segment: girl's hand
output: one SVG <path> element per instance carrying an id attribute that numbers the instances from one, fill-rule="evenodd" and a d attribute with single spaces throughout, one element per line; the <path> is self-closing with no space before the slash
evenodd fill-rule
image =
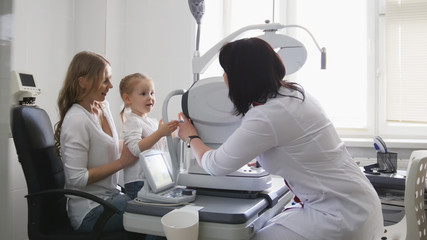
<path id="1" fill-rule="evenodd" d="M 181 119 L 184 121 L 179 124 L 179 129 L 178 134 L 180 138 L 184 141 L 188 138 L 188 136 L 194 135 L 198 135 L 197 131 L 191 122 L 192 121 L 188 118 L 181 112 L 180 114 L 179 112 L 179 119 Z"/>
<path id="2" fill-rule="evenodd" d="M 179 121 L 178 120 L 174 120 L 167 123 L 163 123 L 163 120 L 160 120 L 159 123 L 158 130 L 162 137 L 163 136 L 167 136 L 174 132 L 178 127 L 179 123 Z"/>

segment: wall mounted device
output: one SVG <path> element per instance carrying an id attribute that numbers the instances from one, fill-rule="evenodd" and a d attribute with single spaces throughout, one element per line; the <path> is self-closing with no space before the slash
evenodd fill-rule
<path id="1" fill-rule="evenodd" d="M 36 79 L 35 79 L 33 74 L 20 71 L 11 71 L 11 95 L 12 99 L 11 100 L 13 105 L 28 105 L 33 106 L 35 105 L 36 97 L 41 94 L 41 90 L 37 83 Z"/>

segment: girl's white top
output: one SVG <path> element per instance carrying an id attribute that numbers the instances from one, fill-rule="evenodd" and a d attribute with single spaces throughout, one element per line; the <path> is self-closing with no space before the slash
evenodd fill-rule
<path id="1" fill-rule="evenodd" d="M 138 156 L 141 152 L 138 144 L 141 139 L 149 136 L 155 132 L 158 129 L 159 121 L 153 118 L 147 117 L 142 117 L 130 112 L 131 113 L 126 113 L 125 118 L 126 119 L 123 126 L 123 138 L 124 142 L 132 153 L 133 155 Z M 142 168 L 139 161 L 134 164 L 124 169 L 124 184 L 137 181 L 144 181 L 145 177 Z M 168 152 L 167 143 L 166 137 L 162 137 L 157 143 L 155 143 L 151 149 L 159 150 L 164 152 Z"/>

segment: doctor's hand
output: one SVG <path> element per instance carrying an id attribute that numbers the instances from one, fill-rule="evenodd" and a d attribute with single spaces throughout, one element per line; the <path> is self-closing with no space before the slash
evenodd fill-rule
<path id="1" fill-rule="evenodd" d="M 188 118 L 181 112 L 178 117 L 179 117 L 180 121 L 181 119 L 185 122 L 179 124 L 179 129 L 178 134 L 180 138 L 184 141 L 188 138 L 188 136 L 194 135 L 198 135 L 197 131 L 191 122 L 192 121 Z"/>

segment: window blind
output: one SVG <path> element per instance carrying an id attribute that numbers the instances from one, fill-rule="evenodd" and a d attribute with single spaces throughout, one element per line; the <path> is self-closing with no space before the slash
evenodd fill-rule
<path id="1" fill-rule="evenodd" d="M 385 28 L 386 88 L 386 117 L 388 122 L 415 123 L 427 123 L 427 0 L 386 0 L 385 11 Z"/>

